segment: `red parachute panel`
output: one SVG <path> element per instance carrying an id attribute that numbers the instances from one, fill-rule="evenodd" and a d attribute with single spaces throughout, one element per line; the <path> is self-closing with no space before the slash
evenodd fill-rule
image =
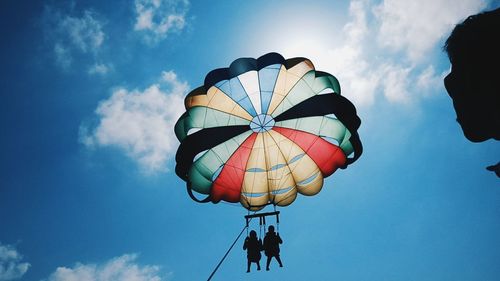
<path id="1" fill-rule="evenodd" d="M 295 143 L 305 151 L 310 158 L 314 161 L 321 171 L 324 177 L 326 177 L 332 174 L 340 167 L 346 164 L 346 157 L 341 148 L 313 134 L 302 131 L 281 127 L 275 127 L 272 129 L 283 135 Z"/>
<path id="2" fill-rule="evenodd" d="M 214 182 L 211 191 L 211 197 L 213 202 L 216 203 L 222 200 L 235 203 L 240 201 L 241 188 L 248 160 L 254 143 L 257 135 L 258 134 L 254 133 L 247 138 L 233 154 L 225 164 L 216 180 Z"/>

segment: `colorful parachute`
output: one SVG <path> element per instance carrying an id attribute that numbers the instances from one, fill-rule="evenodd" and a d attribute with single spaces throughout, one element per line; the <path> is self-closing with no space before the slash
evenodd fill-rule
<path id="1" fill-rule="evenodd" d="M 227 68 L 213 70 L 206 76 L 204 85 L 190 92 L 185 99 L 186 111 L 175 124 L 175 133 L 181 143 L 176 156 L 176 174 L 186 181 L 189 195 L 198 202 L 239 202 L 247 209 L 256 211 L 269 204 L 284 206 L 291 204 L 299 193 L 305 195 L 315 195 L 321 190 L 324 178 L 334 173 L 337 168 L 345 168 L 361 155 L 362 147 L 357 131 L 361 122 L 352 103 L 340 95 L 340 86 L 336 78 L 325 72 L 316 71 L 311 61 L 305 58 L 294 58 L 286 60 L 278 53 L 269 53 L 257 59 L 240 57 Z M 193 195 L 193 191 L 207 195 L 202 201 Z"/>

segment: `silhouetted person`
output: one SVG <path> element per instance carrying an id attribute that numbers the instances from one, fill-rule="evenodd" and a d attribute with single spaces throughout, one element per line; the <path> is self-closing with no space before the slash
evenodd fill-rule
<path id="1" fill-rule="evenodd" d="M 246 238 L 243 246 L 243 250 L 247 250 L 247 272 L 250 272 L 250 267 L 252 262 L 255 262 L 257 265 L 257 270 L 260 270 L 260 261 L 261 257 L 262 243 L 261 239 L 257 239 L 257 237 L 256 233 L 254 230 L 250 231 L 250 235 Z"/>
<path id="2" fill-rule="evenodd" d="M 447 40 L 444 47 L 452 65 L 451 71 L 444 79 L 445 86 L 453 102 L 457 117 L 457 121 L 460 125 L 466 138 L 473 142 L 480 142 L 490 139 L 500 140 L 500 8 L 495 10 L 470 16 L 463 22 L 456 26 Z"/>
<path id="3" fill-rule="evenodd" d="M 279 252 L 280 254 L 280 249 L 279 244 L 282 244 L 283 242 L 280 236 L 274 232 L 274 225 L 273 227 L 272 225 L 268 227 L 268 231 L 265 236 L 264 238 L 264 242 L 263 246 L 265 253 L 267 257 L 266 268 L 266 270 L 269 270 L 269 267 L 272 257 L 276 257 L 275 258 L 279 264 L 280 267 L 283 267 L 280 257 Z"/>

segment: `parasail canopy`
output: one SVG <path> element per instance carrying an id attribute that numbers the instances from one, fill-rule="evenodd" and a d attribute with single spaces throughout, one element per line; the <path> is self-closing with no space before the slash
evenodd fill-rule
<path id="1" fill-rule="evenodd" d="M 296 199 L 297 193 L 305 195 L 315 195 L 322 189 L 324 178 L 332 174 L 339 168 L 345 168 L 358 159 L 362 152 L 362 147 L 357 131 L 361 123 L 353 104 L 340 94 L 340 86 L 338 80 L 330 74 L 315 70 L 311 61 L 305 58 L 285 59 L 277 53 L 269 53 L 257 59 L 241 58 L 234 61 L 229 68 L 214 69 L 206 76 L 204 85 L 190 92 L 185 99 L 186 111 L 175 124 L 175 134 L 181 143 L 176 155 L 176 174 L 186 182 L 190 197 L 199 202 L 239 202 L 249 210 L 256 211 L 268 205 L 287 206 Z M 205 199 L 198 199 L 192 191 L 205 195 Z"/>

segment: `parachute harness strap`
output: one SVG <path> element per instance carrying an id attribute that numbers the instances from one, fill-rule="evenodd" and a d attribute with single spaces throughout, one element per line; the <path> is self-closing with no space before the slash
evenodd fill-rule
<path id="1" fill-rule="evenodd" d="M 262 235 L 262 217 L 260 217 L 259 220 L 259 239 L 261 239 Z"/>
<path id="2" fill-rule="evenodd" d="M 265 217 L 266 216 L 262 217 L 263 222 L 264 232 L 265 232 L 267 228 L 266 225 L 266 221 Z"/>
<path id="3" fill-rule="evenodd" d="M 246 220 L 246 232 L 248 238 L 249 236 L 249 221 L 247 218 Z M 247 214 L 248 214 L 249 216 L 250 212 L 249 210 Z M 249 220 L 251 221 L 251 219 Z"/>
<path id="4" fill-rule="evenodd" d="M 276 211 L 276 205 L 274 205 L 274 211 L 276 214 L 276 228 L 278 235 L 279 233 L 279 212 Z"/>
<path id="5" fill-rule="evenodd" d="M 223 262 L 227 256 L 239 239 L 246 229 L 248 229 L 248 224 L 244 226 L 244 227 L 234 241 L 225 254 L 215 268 L 208 278 L 207 281 L 210 281 L 216 272 Z"/>
<path id="6" fill-rule="evenodd" d="M 253 213 L 255 214 L 245 216 L 246 222 L 247 222 L 246 227 L 249 227 L 249 221 L 250 219 L 258 217 L 259 219 L 259 238 L 262 237 L 262 227 L 264 227 L 264 233 L 266 230 L 266 216 L 276 216 L 276 217 L 278 228 L 279 230 L 279 211 L 273 211 L 275 212 L 259 213 Z"/>

